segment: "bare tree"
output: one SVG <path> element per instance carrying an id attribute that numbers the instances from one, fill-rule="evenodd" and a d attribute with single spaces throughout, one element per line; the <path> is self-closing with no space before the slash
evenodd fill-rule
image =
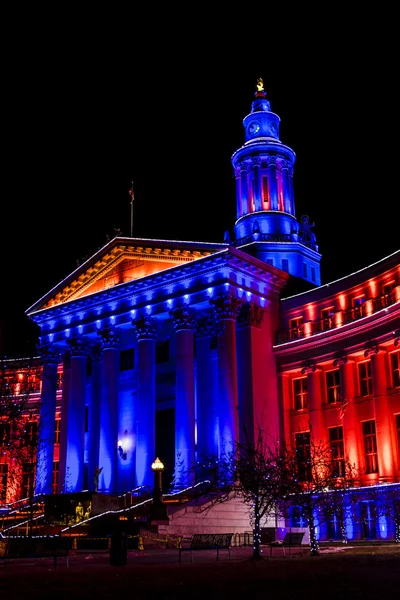
<path id="1" fill-rule="evenodd" d="M 354 464 L 346 457 L 342 456 L 338 459 L 336 452 L 329 444 L 315 443 L 311 436 L 308 444 L 304 444 L 299 448 L 292 450 L 290 460 L 294 483 L 290 493 L 285 499 L 286 509 L 296 507 L 300 509 L 309 529 L 310 541 L 310 555 L 318 555 L 319 549 L 316 528 L 321 525 L 328 515 L 334 513 L 339 515 L 342 526 L 342 532 L 345 532 L 345 522 L 346 516 L 343 501 L 344 494 L 359 484 L 361 474 Z"/>
<path id="2" fill-rule="evenodd" d="M 375 500 L 378 519 L 386 519 L 393 522 L 395 529 L 395 539 L 396 543 L 400 543 L 400 491 L 399 484 L 388 484 L 385 489 L 373 490 L 371 493 Z M 387 522 L 386 529 L 389 526 Z"/>
<path id="3" fill-rule="evenodd" d="M 262 559 L 261 546 L 261 523 L 263 519 L 277 514 L 281 505 L 281 499 L 291 492 L 293 485 L 291 454 L 284 444 L 275 443 L 270 445 L 266 442 L 264 432 L 260 430 L 256 440 L 253 444 L 246 434 L 244 443 L 235 442 L 234 449 L 218 462 L 218 487 L 214 478 L 213 490 L 215 493 L 208 504 L 206 510 L 217 504 L 239 497 L 251 508 L 253 527 L 253 559 Z"/>
<path id="4" fill-rule="evenodd" d="M 29 506 L 29 534 L 32 535 L 36 470 L 36 462 L 38 447 L 39 421 L 39 408 L 40 400 L 37 395 L 40 385 L 40 362 L 36 359 L 19 359 L 12 361 L 2 361 L 1 365 L 0 398 L 0 444 L 2 452 L 2 475 L 0 479 L 0 493 L 4 502 L 26 499 Z"/>

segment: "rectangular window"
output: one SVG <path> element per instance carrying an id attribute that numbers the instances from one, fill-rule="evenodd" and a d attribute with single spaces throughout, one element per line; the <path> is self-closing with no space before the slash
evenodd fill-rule
<path id="1" fill-rule="evenodd" d="M 360 318 L 365 316 L 366 310 L 366 303 L 365 305 L 366 300 L 365 296 L 359 296 L 361 297 L 353 298 L 352 301 L 352 314 L 354 319 Z"/>
<path id="2" fill-rule="evenodd" d="M 329 439 L 332 456 L 332 460 L 334 465 L 334 474 L 338 477 L 343 477 L 345 474 L 344 447 L 343 434 L 343 426 L 336 426 L 328 429 L 329 433 Z"/>
<path id="3" fill-rule="evenodd" d="M 341 401 L 340 380 L 340 370 L 338 369 L 326 372 L 327 404 L 332 404 Z"/>
<path id="4" fill-rule="evenodd" d="M 307 376 L 302 378 L 296 379 L 293 380 L 293 386 L 294 408 L 296 410 L 300 410 L 304 409 L 308 407 L 308 387 Z"/>
<path id="5" fill-rule="evenodd" d="M 55 431 L 54 442 L 55 444 L 59 444 L 60 442 L 60 436 L 61 420 L 60 418 L 56 418 L 55 423 Z"/>
<path id="6" fill-rule="evenodd" d="M 333 326 L 333 319 L 334 311 L 333 307 L 329 307 L 321 310 L 320 315 L 320 329 L 323 330 L 331 329 Z"/>
<path id="7" fill-rule="evenodd" d="M 397 414 L 395 418 L 396 420 L 397 441 L 398 446 L 399 458 L 400 456 L 400 414 Z"/>
<path id="8" fill-rule="evenodd" d="M 296 458 L 297 462 L 298 476 L 299 480 L 304 481 L 309 481 L 311 478 L 311 469 L 310 462 L 311 458 L 310 447 L 310 432 L 305 432 L 301 433 L 297 433 L 295 437 L 296 447 Z"/>
<path id="9" fill-rule="evenodd" d="M 360 395 L 365 396 L 372 395 L 372 381 L 371 366 L 371 362 L 367 361 L 359 364 L 358 367 L 359 378 L 360 388 Z"/>
<path id="10" fill-rule="evenodd" d="M 120 371 L 134 370 L 134 348 L 130 348 L 128 349 L 122 350 L 120 353 Z"/>
<path id="11" fill-rule="evenodd" d="M 362 423 L 363 438 L 364 444 L 364 449 L 366 468 L 366 474 L 374 473 L 378 473 L 378 463 L 377 448 L 376 437 L 375 420 L 370 420 Z"/>
<path id="12" fill-rule="evenodd" d="M 282 259 L 282 270 L 288 273 L 289 273 L 289 263 L 288 259 Z"/>
<path id="13" fill-rule="evenodd" d="M 30 445 L 34 446 L 37 444 L 38 438 L 38 422 L 36 421 L 28 421 L 26 424 L 26 429 L 27 439 Z"/>
<path id="14" fill-rule="evenodd" d="M 85 432 L 86 434 L 89 430 L 89 406 L 87 405 L 85 405 Z"/>
<path id="15" fill-rule="evenodd" d="M 58 486 L 59 466 L 59 461 L 54 461 L 53 463 L 52 482 L 52 492 L 53 494 L 57 494 Z"/>
<path id="16" fill-rule="evenodd" d="M 297 317 L 289 320 L 289 327 L 290 339 L 296 339 L 300 338 L 304 336 L 304 321 L 302 315 L 301 317 Z"/>
<path id="17" fill-rule="evenodd" d="M 262 199 L 264 204 L 264 208 L 268 208 L 268 180 L 267 176 L 262 176 Z"/>
<path id="18" fill-rule="evenodd" d="M 8 472 L 8 465 L 6 464 L 0 464 L 0 501 L 1 503 L 5 503 L 7 499 L 7 494 Z"/>
<path id="19" fill-rule="evenodd" d="M 308 279 L 308 272 L 307 263 L 303 263 L 303 274 L 304 278 Z"/>
<path id="20" fill-rule="evenodd" d="M 22 476 L 22 498 L 28 498 L 33 496 L 34 492 L 34 476 L 35 464 L 28 462 L 23 463 Z"/>
<path id="21" fill-rule="evenodd" d="M 8 445 L 10 440 L 10 423 L 0 422 L 0 447 Z"/>
<path id="22" fill-rule="evenodd" d="M 166 341 L 156 342 L 156 364 L 165 363 L 169 362 L 169 340 L 164 340 Z"/>
<path id="23" fill-rule="evenodd" d="M 313 266 L 311 266 L 311 278 L 312 282 L 316 283 L 316 274 L 315 267 Z"/>
<path id="24" fill-rule="evenodd" d="M 400 352 L 390 354 L 390 359 L 391 371 L 392 383 L 393 387 L 400 387 Z"/>

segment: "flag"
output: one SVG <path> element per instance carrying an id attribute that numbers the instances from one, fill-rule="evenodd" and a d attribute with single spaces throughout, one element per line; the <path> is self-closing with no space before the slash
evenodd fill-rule
<path id="1" fill-rule="evenodd" d="M 131 197 L 131 201 L 132 203 L 134 199 L 134 195 L 133 182 L 131 184 L 131 188 L 129 190 L 129 194 Z"/>

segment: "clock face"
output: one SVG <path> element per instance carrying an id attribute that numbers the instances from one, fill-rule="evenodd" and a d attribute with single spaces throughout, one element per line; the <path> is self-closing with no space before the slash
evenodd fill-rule
<path id="1" fill-rule="evenodd" d="M 260 126 L 258 122 L 256 121 L 252 121 L 248 126 L 248 132 L 250 135 L 254 135 L 255 134 L 260 130 Z"/>

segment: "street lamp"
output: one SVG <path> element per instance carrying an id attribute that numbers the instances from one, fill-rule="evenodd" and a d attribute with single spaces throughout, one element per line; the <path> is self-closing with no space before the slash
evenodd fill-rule
<path id="1" fill-rule="evenodd" d="M 162 473 L 164 469 L 164 465 L 158 457 L 154 461 L 151 466 L 154 476 L 153 502 L 150 511 L 150 521 L 169 521 L 166 507 L 162 499 Z"/>

